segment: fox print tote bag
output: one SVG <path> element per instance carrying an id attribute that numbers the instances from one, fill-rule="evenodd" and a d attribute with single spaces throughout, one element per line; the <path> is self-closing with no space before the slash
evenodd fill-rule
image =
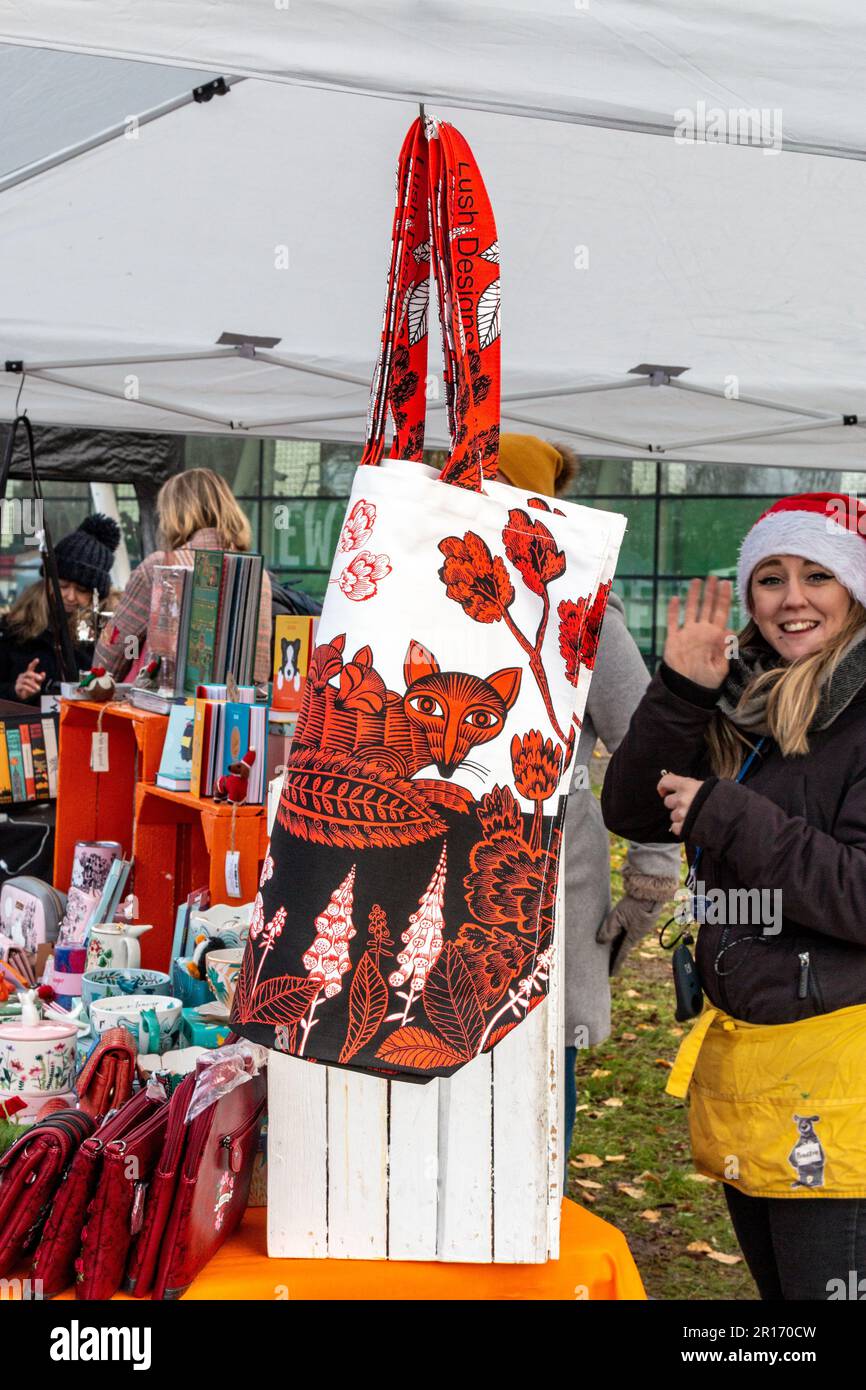
<path id="1" fill-rule="evenodd" d="M 536 497 L 496 480 L 499 428 L 499 256 L 492 212 L 472 152 L 452 126 L 415 122 L 401 151 L 381 351 L 373 383 L 367 438 L 335 557 L 234 1002 L 232 1022 L 237 1034 L 301 1058 L 417 1082 L 451 1074 L 512 1030 L 547 993 L 562 823 L 576 740 L 624 521 L 617 515 Z M 441 473 L 422 464 L 430 273 L 438 300 L 451 450 Z M 387 416 L 394 425 L 390 459 L 382 461 Z"/>

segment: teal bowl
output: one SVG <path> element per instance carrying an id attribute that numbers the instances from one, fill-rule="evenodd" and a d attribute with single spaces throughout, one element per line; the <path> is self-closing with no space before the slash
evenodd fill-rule
<path id="1" fill-rule="evenodd" d="M 91 1005 L 95 1000 L 123 995 L 148 994 L 171 995 L 171 980 L 167 973 L 138 968 L 100 967 L 86 972 L 82 978 L 81 996 L 85 1011 L 89 1014 Z"/>

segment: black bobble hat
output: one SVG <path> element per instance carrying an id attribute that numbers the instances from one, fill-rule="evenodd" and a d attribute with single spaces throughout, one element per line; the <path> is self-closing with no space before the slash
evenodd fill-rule
<path id="1" fill-rule="evenodd" d="M 54 547 L 59 577 L 89 590 L 96 590 L 102 600 L 108 595 L 111 585 L 110 575 L 114 557 L 121 535 L 117 522 L 105 514 L 97 513 L 86 518 L 76 530 L 63 537 Z"/>

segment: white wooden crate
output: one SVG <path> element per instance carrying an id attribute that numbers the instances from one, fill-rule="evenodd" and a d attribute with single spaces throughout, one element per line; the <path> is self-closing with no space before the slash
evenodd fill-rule
<path id="1" fill-rule="evenodd" d="M 271 1257 L 315 1257 L 476 1262 L 539 1263 L 558 1257 L 563 1158 L 563 1100 L 561 1076 L 564 1043 L 560 970 L 562 927 L 562 877 L 560 873 L 555 954 L 549 996 L 490 1053 L 474 1060 L 449 1079 L 417 1084 L 381 1079 L 304 1061 L 272 1051 L 269 1060 L 268 1197 L 268 1249 Z"/>

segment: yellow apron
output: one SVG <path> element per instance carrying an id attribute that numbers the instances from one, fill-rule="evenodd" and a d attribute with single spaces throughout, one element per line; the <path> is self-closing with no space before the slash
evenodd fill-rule
<path id="1" fill-rule="evenodd" d="M 708 1005 L 681 1045 L 665 1090 L 677 1098 L 689 1097 L 689 1127 L 695 1166 L 704 1175 L 730 1183 L 747 1195 L 773 1197 L 866 1197 L 866 1005 L 856 1005 L 804 1020 L 778 1025 L 754 1025 L 733 1018 L 721 1010 Z"/>

